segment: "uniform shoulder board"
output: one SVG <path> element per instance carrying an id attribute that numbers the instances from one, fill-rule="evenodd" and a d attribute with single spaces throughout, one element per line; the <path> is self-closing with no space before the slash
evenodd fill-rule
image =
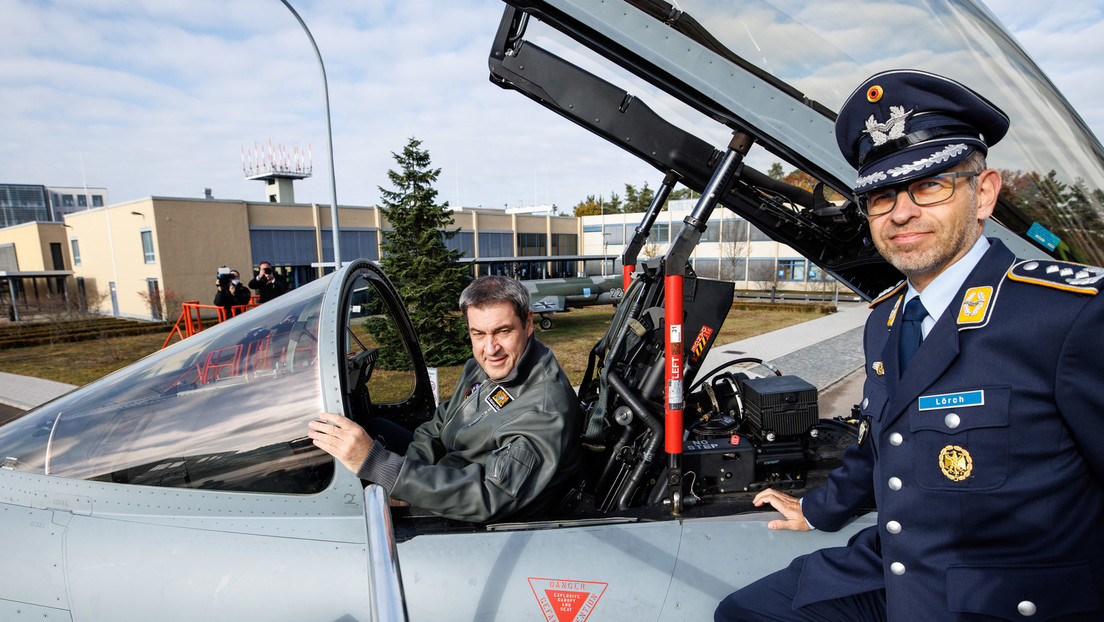
<path id="1" fill-rule="evenodd" d="M 901 288 L 907 284 L 907 281 L 903 280 L 898 283 L 888 288 L 881 293 L 870 303 L 869 308 L 873 308 L 885 300 L 897 293 Z"/>
<path id="2" fill-rule="evenodd" d="M 1012 280 L 1055 288 L 1067 291 L 1092 295 L 1097 294 L 1104 279 L 1104 268 L 1063 261 L 1045 259 L 1023 261 L 1015 264 L 1009 269 L 1008 277 Z"/>

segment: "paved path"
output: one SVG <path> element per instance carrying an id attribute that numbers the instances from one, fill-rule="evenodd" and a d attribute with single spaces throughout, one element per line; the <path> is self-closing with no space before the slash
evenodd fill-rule
<path id="1" fill-rule="evenodd" d="M 708 371 L 725 361 L 738 357 L 754 357 L 770 363 L 786 374 L 796 375 L 815 385 L 820 391 L 825 389 L 862 366 L 862 329 L 869 311 L 866 303 L 840 303 L 836 313 L 736 342 L 712 347 L 701 369 Z"/>
<path id="2" fill-rule="evenodd" d="M 68 384 L 26 376 L 0 372 L 0 404 L 4 404 L 18 409 L 27 410 L 70 391 L 77 387 Z"/>

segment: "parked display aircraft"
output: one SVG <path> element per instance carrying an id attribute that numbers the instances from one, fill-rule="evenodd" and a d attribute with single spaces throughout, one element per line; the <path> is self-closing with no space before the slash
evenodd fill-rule
<path id="1" fill-rule="evenodd" d="M 622 261 L 635 272 L 606 334 L 596 345 L 579 395 L 586 419 L 588 452 L 576 493 L 540 520 L 473 525 L 388 507 L 377 486 L 368 488 L 306 439 L 307 422 L 326 409 L 362 422 L 383 417 L 411 427 L 429 417 L 433 403 L 421 350 L 395 290 L 380 270 L 364 259 L 34 410 L 0 429 L 0 620 L 397 620 L 706 620 L 722 596 L 812 549 L 842 543 L 873 516 L 860 517 L 840 534 L 767 531 L 768 513 L 751 508 L 751 492 L 766 485 L 800 489 L 819 480 L 852 435 L 852 426 L 816 409 L 815 393 L 793 376 L 750 378 L 729 369 L 698 369 L 732 300 L 732 284 L 697 278 L 687 260 L 714 208 L 731 209 L 869 299 L 900 278 L 873 250 L 849 192 L 855 174 L 838 153 L 832 133 L 833 110 L 865 76 L 903 63 L 951 75 L 989 95 L 1015 119 L 1009 136 L 990 154 L 990 165 L 1009 171 L 1010 185 L 986 234 L 1002 237 L 1019 255 L 1062 255 L 1102 263 L 1100 189 L 1104 187 L 1104 149 L 1042 73 L 976 1 L 887 0 L 872 6 L 839 1 L 585 0 L 515 0 L 508 2 L 490 53 L 491 80 L 530 98 L 655 166 L 664 181 L 638 231 L 645 235 L 676 181 L 703 196 L 664 256 L 639 263 L 631 241 Z M 813 193 L 788 186 L 758 171 L 779 157 L 820 182 Z M 771 411 L 769 398 L 782 394 L 795 409 Z M 872 40 L 855 32 L 890 33 Z"/>
<path id="2" fill-rule="evenodd" d="M 468 258 L 461 259 L 461 263 L 468 263 L 480 266 L 475 273 L 508 275 L 519 279 L 531 294 L 531 310 L 540 317 L 537 321 L 541 329 L 547 330 L 552 327 L 552 316 L 557 312 L 593 305 L 614 304 L 621 299 L 628 281 L 622 276 L 589 276 L 558 278 L 525 278 L 525 275 L 554 274 L 552 266 L 561 273 L 575 274 L 580 266 L 608 263 L 612 268 L 619 257 L 604 255 L 550 255 L 546 256 L 523 256 Z"/>
<path id="3" fill-rule="evenodd" d="M 623 277 L 619 276 L 602 276 L 530 280 L 521 281 L 531 295 L 531 308 L 535 314 L 539 316 L 538 322 L 541 329 L 548 330 L 553 326 L 551 318 L 554 313 L 592 305 L 615 304 L 624 296 Z"/>

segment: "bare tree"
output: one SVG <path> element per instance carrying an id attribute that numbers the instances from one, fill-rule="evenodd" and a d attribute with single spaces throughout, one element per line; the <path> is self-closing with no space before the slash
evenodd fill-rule
<path id="1" fill-rule="evenodd" d="M 757 284 L 759 289 L 765 291 L 776 292 L 780 279 L 776 262 L 772 260 L 770 261 L 763 261 L 749 262 L 748 271 L 748 280 Z"/>
<path id="2" fill-rule="evenodd" d="M 747 230 L 746 221 L 740 220 L 728 221 L 722 220 L 721 225 L 722 230 L 719 244 L 721 257 L 720 278 L 734 281 L 742 280 L 738 268 L 742 259 L 747 264 L 749 244 L 747 240 Z"/>
<path id="3" fill-rule="evenodd" d="M 149 306 L 151 317 L 156 318 L 160 317 L 160 321 L 172 322 L 176 322 L 181 315 L 183 308 L 183 301 L 181 296 L 175 292 L 170 290 L 159 292 L 156 296 L 147 291 L 137 291 L 137 295 Z"/>

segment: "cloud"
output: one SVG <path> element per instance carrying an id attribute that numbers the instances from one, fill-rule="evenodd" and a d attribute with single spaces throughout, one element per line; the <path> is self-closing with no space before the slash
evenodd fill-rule
<path id="1" fill-rule="evenodd" d="M 277 0 L 193 0 L 185 4 L 151 0 L 0 0 L 0 128 L 0 165 L 7 182 L 106 186 L 112 204 L 146 196 L 200 196 L 207 186 L 220 198 L 260 199 L 262 187 L 242 177 L 240 149 L 269 141 L 312 151 L 315 176 L 296 185 L 297 200 L 330 203 L 321 79 L 314 54 L 298 23 Z M 338 202 L 351 205 L 375 204 L 393 158 L 411 136 L 421 139 L 442 172 L 438 186 L 441 199 L 467 206 L 495 206 L 553 202 L 567 209 L 590 194 L 622 193 L 624 183 L 659 185 L 660 173 L 517 94 L 493 87 L 488 80 L 487 58 L 504 4 L 497 0 L 418 0 L 354 3 L 297 0 L 293 3 L 315 36 L 325 62 L 329 82 Z M 1082 60 L 1104 54 L 1104 20 L 1091 1 L 1043 8 L 1031 1 L 991 0 L 992 9 L 1018 31 L 1017 36 L 1094 127 L 1104 127 L 1104 101 L 1095 68 Z M 843 74 L 846 58 L 841 54 L 841 74 L 808 80 L 801 88 L 834 93 L 841 102 L 856 78 Z M 801 17 L 814 23 L 835 23 L 844 38 L 854 39 L 844 16 L 829 14 L 816 2 L 804 5 Z M 790 60 L 799 62 L 809 42 L 795 29 Z M 931 52 L 899 48 L 894 59 L 906 62 Z M 664 105 L 648 88 L 632 83 L 654 108 Z M 719 147 L 726 143 L 724 133 L 711 128 Z M 886 15 L 887 24 L 897 24 L 906 14 Z"/>
<path id="2" fill-rule="evenodd" d="M 1097 0 L 1072 0 L 1060 2 L 1039 2 L 1032 0 L 985 0 L 986 4 L 1004 26 L 1013 32 L 1013 36 L 1058 88 L 1095 133 L 1098 139 L 1104 140 L 1104 78 L 1095 59 L 1104 58 L 1104 6 Z"/>

